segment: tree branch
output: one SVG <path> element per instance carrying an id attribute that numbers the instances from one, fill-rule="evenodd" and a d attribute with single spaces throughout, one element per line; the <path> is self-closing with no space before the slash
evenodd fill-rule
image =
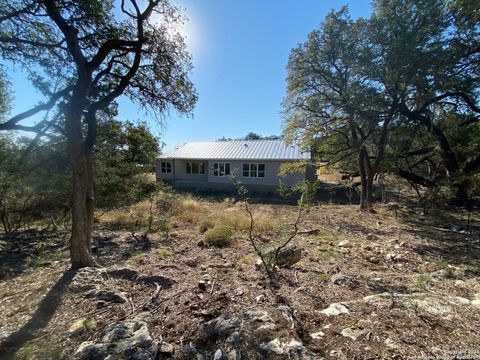
<path id="1" fill-rule="evenodd" d="M 33 126 L 27 126 L 17 125 L 20 121 L 30 117 L 42 111 L 50 110 L 56 103 L 59 99 L 67 95 L 72 89 L 72 87 L 68 87 L 53 94 L 50 98 L 48 102 L 38 105 L 31 109 L 17 115 L 11 118 L 7 121 L 0 124 L 0 130 L 14 130 L 35 131 L 37 125 Z"/>

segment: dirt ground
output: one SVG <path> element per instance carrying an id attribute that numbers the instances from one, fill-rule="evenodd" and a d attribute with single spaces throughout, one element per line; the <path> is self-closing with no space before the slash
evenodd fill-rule
<path id="1" fill-rule="evenodd" d="M 303 249 L 301 261 L 290 268 L 280 268 L 275 284 L 271 284 L 264 270 L 255 266 L 257 258 L 247 240 L 245 231 L 235 231 L 233 245 L 221 248 L 202 246 L 202 236 L 198 224 L 174 218 L 169 236 L 154 234 L 146 240 L 131 232 L 98 223 L 95 232 L 95 257 L 104 268 L 70 271 L 65 237 L 33 230 L 23 232 L 14 238 L 0 238 L 0 359 L 70 359 L 83 341 L 100 341 L 108 325 L 147 311 L 150 315 L 147 322 L 150 336 L 174 346 L 166 358 L 222 359 L 217 350 L 230 346 L 228 341 L 205 330 L 219 316 L 234 318 L 253 311 L 266 311 L 275 325 L 263 330 L 249 330 L 238 344 L 237 359 L 285 359 L 289 358 L 374 359 L 480 358 L 480 242 L 478 218 L 474 218 L 474 231 L 465 231 L 465 214 L 437 211 L 425 216 L 414 209 L 400 206 L 396 213 L 391 206 L 377 206 L 374 214 L 360 213 L 355 205 L 320 204 L 313 207 L 300 224 L 300 233 L 291 244 Z M 269 212 L 277 229 L 265 232 L 258 239 L 263 248 L 272 248 L 285 236 L 296 213 L 295 205 L 255 204 L 253 208 Z M 90 296 L 88 291 L 95 287 L 118 290 L 126 296 L 126 302 L 114 302 Z M 294 338 L 299 344 L 297 353 L 268 350 L 266 344 L 275 339 L 281 344 Z M 80 334 L 71 334 L 71 327 L 79 318 L 88 320 Z M 196 358 L 185 351 L 186 347 L 196 348 Z M 232 203 L 211 206 L 238 207 Z"/>

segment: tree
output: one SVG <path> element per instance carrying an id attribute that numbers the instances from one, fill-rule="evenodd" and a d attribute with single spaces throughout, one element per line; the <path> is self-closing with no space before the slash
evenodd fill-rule
<path id="1" fill-rule="evenodd" d="M 4 121 L 10 109 L 11 101 L 8 86 L 5 75 L 1 68 L 0 69 L 0 122 Z"/>
<path id="2" fill-rule="evenodd" d="M 423 132 L 409 132 L 412 139 L 421 134 L 432 139 L 437 146 L 427 146 L 408 150 L 415 153 L 422 152 L 427 160 L 439 155 L 441 173 L 449 177 L 455 186 L 463 188 L 462 182 L 457 182 L 455 178 L 463 178 L 462 174 L 473 174 L 480 169 L 480 158 L 477 147 L 471 148 L 456 146 L 460 139 L 454 134 L 465 132 L 475 132 L 474 128 L 478 123 L 480 111 L 478 104 L 480 45 L 480 3 L 461 0 L 447 2 L 439 0 L 414 1 L 410 0 L 379 0 L 374 3 L 376 11 L 370 20 L 373 48 L 378 51 L 370 64 L 379 72 L 383 69 L 401 68 L 400 76 L 397 80 L 388 78 L 386 96 L 390 96 L 395 90 L 398 95 L 398 114 L 406 119 L 406 125 L 413 130 L 418 125 L 424 128 Z M 418 175 L 400 167 L 398 173 L 410 180 L 418 179 Z M 395 62 L 385 63 L 381 60 L 389 57 L 396 58 Z"/>
<path id="3" fill-rule="evenodd" d="M 112 119 L 108 119 L 99 123 L 98 140 L 94 148 L 95 158 L 95 182 L 96 204 L 104 209 L 130 204 L 143 199 L 154 189 L 148 175 L 154 171 L 155 161 L 160 151 L 157 139 L 150 131 L 146 123 L 140 122 L 136 124 L 130 121 L 122 122 Z"/>
<path id="4" fill-rule="evenodd" d="M 171 106 L 182 113 L 190 113 L 196 100 L 194 87 L 188 78 L 191 62 L 182 38 L 175 30 L 175 26 L 181 19 L 180 11 L 167 0 L 150 0 L 140 3 L 135 0 L 117 2 L 105 0 L 91 0 L 76 2 L 64 0 L 0 0 L 0 47 L 2 59 L 21 65 L 29 75 L 33 85 L 46 96 L 46 101 L 1 123 L 0 130 L 19 130 L 32 131 L 42 134 L 55 125 L 64 132 L 67 140 L 67 152 L 72 174 L 73 187 L 72 204 L 72 229 L 70 247 L 72 267 L 76 268 L 95 265 L 90 253 L 94 208 L 93 179 L 93 152 L 97 131 L 97 119 L 99 112 L 106 110 L 117 97 L 124 94 L 158 116 Z M 39 113 L 53 109 L 53 115 L 45 117 L 35 125 L 24 125 L 21 121 Z M 119 5 L 119 9 L 115 9 L 114 3 Z"/>
<path id="5" fill-rule="evenodd" d="M 45 141 L 40 141 L 33 145 L 30 138 L 5 133 L 0 135 L 0 221 L 6 233 L 13 233 L 20 228 L 39 220 L 46 220 L 51 221 L 52 225 L 56 226 L 59 220 L 67 218 L 69 205 L 69 185 L 70 179 L 65 151 L 65 142 L 61 139 Z"/>
<path id="6" fill-rule="evenodd" d="M 290 140 L 297 139 L 331 163 L 347 162 L 351 165 L 355 156 L 362 181 L 361 209 L 370 208 L 372 201 L 372 183 L 377 172 L 394 171 L 412 181 L 430 181 L 410 171 L 420 164 L 416 159 L 414 167 L 401 167 L 409 162 L 397 160 L 424 155 L 424 160 L 440 157 L 441 167 L 450 178 L 459 178 L 455 174 L 477 172 L 480 168 L 478 152 L 471 152 L 479 146 L 458 147 L 448 128 L 462 127 L 471 129 L 478 121 L 479 58 L 480 54 L 479 6 L 461 0 L 446 2 L 439 0 L 378 0 L 373 2 L 373 13 L 369 19 L 350 20 L 347 9 L 328 14 L 319 30 L 310 33 L 306 42 L 292 50 L 288 63 L 287 94 L 284 103 L 285 124 L 284 133 Z M 391 139 L 396 139 L 395 144 L 395 150 L 390 145 Z M 405 142 L 397 141 L 398 134 Z M 446 125 L 456 118 L 455 124 Z"/>
<path id="7" fill-rule="evenodd" d="M 320 29 L 310 33 L 306 42 L 291 51 L 287 68 L 287 95 L 283 104 L 285 120 L 284 133 L 289 141 L 297 140 L 323 161 L 333 164 L 356 161 L 356 167 L 361 177 L 361 194 L 360 209 L 371 210 L 373 201 L 373 181 L 376 174 L 380 171 L 388 140 L 389 131 L 395 122 L 395 99 L 387 99 L 383 96 L 384 86 L 380 81 L 371 81 L 371 70 L 365 66 L 369 54 L 363 48 L 369 36 L 368 24 L 362 20 L 355 22 L 349 18 L 347 7 L 337 12 L 332 12 L 327 16 Z"/>

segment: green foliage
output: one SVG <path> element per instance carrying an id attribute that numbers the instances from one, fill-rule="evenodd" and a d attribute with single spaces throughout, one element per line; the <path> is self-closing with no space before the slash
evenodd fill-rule
<path id="1" fill-rule="evenodd" d="M 0 122 L 3 122 L 5 119 L 10 110 L 11 100 L 11 96 L 9 90 L 9 85 L 6 78 L 5 74 L 2 68 L 0 66 Z"/>
<path id="2" fill-rule="evenodd" d="M 206 231 L 204 238 L 204 242 L 208 245 L 219 247 L 224 247 L 230 245 L 232 240 L 233 231 L 230 227 L 222 225 L 217 224 L 212 228 Z"/>
<path id="3" fill-rule="evenodd" d="M 199 226 L 199 230 L 201 233 L 205 233 L 208 230 L 214 227 L 215 225 L 214 223 L 208 220 L 204 220 L 200 222 Z"/>
<path id="4" fill-rule="evenodd" d="M 369 19 L 351 19 L 346 8 L 328 14 L 319 29 L 311 32 L 305 42 L 291 51 L 287 68 L 287 95 L 283 104 L 284 134 L 288 140 L 299 140 L 304 148 L 313 149 L 318 159 L 348 170 L 359 170 L 372 180 L 374 173 L 395 172 L 413 184 L 429 188 L 440 185 L 441 178 L 448 178 L 447 185 L 460 189 L 463 183 L 456 180 L 459 174 L 471 175 L 480 172 L 478 118 L 478 93 L 480 82 L 478 62 L 480 38 L 479 14 L 480 2 L 460 0 L 445 2 L 441 0 L 378 0 L 373 2 L 373 12 Z"/>
<path id="5" fill-rule="evenodd" d="M 320 185 L 319 181 L 313 181 L 315 182 L 305 180 L 301 181 L 295 183 L 294 185 L 290 187 L 285 184 L 281 183 L 278 189 L 279 194 L 283 197 L 289 197 L 296 193 L 302 195 L 301 204 L 299 203 L 302 207 L 309 208 L 314 202 L 316 194 Z"/>
<path id="6" fill-rule="evenodd" d="M 331 275 L 324 273 L 323 274 L 319 274 L 315 276 L 315 280 L 320 281 L 318 282 L 326 283 L 330 281 L 331 277 Z"/>
<path id="7" fill-rule="evenodd" d="M 7 288 L 1 291 L 0 294 L 0 299 L 6 298 L 12 296 L 15 292 L 13 288 L 9 287 L 7 287 Z"/>
<path id="8" fill-rule="evenodd" d="M 157 256 L 161 259 L 163 259 L 172 255 L 171 251 L 169 249 L 163 248 L 161 248 L 157 250 Z"/>
<path id="9" fill-rule="evenodd" d="M 89 332 L 94 330 L 96 327 L 96 323 L 92 318 L 88 317 L 89 318 L 84 319 L 83 324 L 83 326 L 85 330 L 85 332 Z"/>
<path id="10" fill-rule="evenodd" d="M 0 135 L 0 220 L 5 232 L 13 232 L 39 219 L 58 220 L 65 217 L 68 213 L 70 187 L 67 160 L 61 153 L 64 146 L 62 142 L 57 142 L 48 143 L 41 141 L 36 142 L 31 139 L 14 137 L 12 133 L 7 135 Z"/>
<path id="11" fill-rule="evenodd" d="M 148 174 L 153 171 L 156 157 L 160 153 L 157 139 L 150 131 L 145 123 L 122 122 L 112 119 L 106 119 L 99 127 L 98 141 L 95 147 L 95 179 L 96 201 L 99 207 L 106 209 L 129 205 L 147 198 L 155 189 L 154 178 Z"/>

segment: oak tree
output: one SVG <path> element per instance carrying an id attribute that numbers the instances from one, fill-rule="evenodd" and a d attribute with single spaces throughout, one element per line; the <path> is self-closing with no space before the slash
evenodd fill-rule
<path id="1" fill-rule="evenodd" d="M 72 198 L 72 226 L 70 249 L 72 268 L 96 265 L 90 253 L 94 209 L 93 176 L 93 149 L 96 139 L 98 114 L 107 109 L 122 93 L 159 117 L 170 107 L 187 114 L 191 112 L 196 100 L 196 91 L 188 77 L 191 66 L 191 60 L 182 37 L 175 29 L 182 18 L 181 11 L 167 0 L 128 1 L 98 0 L 73 1 L 65 0 L 0 0 L 0 52 L 4 61 L 20 65 L 28 74 L 33 86 L 45 95 L 45 101 L 0 123 L 0 130 L 18 130 L 31 131 L 41 134 L 55 127 L 63 132 L 67 140 L 67 152 L 72 174 L 73 187 Z M 34 124 L 23 121 L 42 112 L 49 112 Z"/>

